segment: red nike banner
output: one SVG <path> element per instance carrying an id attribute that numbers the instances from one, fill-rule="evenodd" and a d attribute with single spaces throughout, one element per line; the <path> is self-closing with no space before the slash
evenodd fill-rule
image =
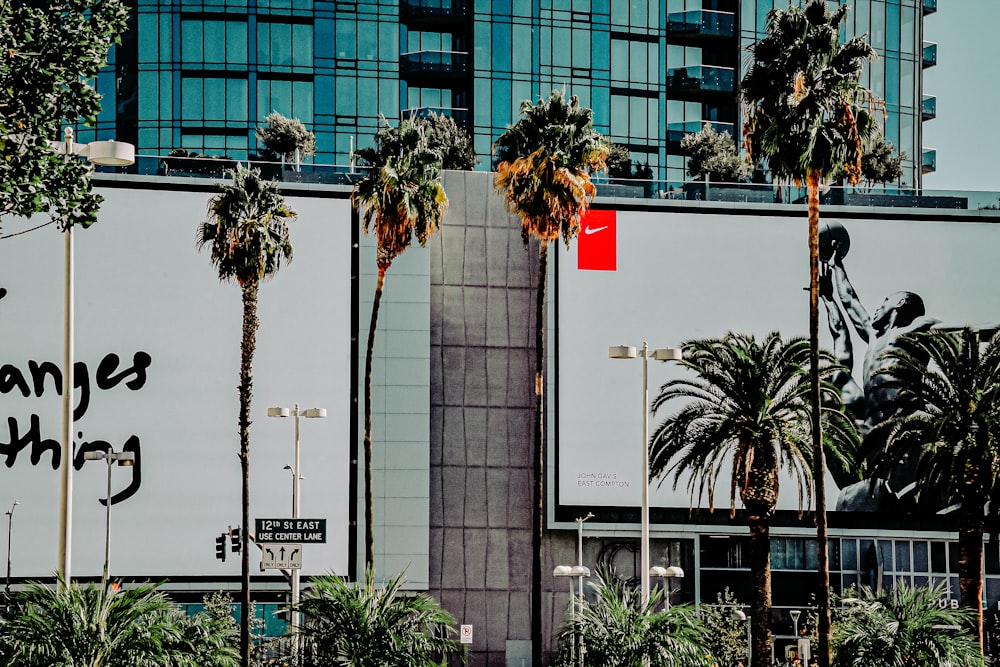
<path id="1" fill-rule="evenodd" d="M 590 209 L 583 217 L 577 242 L 578 258 L 578 270 L 616 271 L 617 265 L 617 256 L 616 211 L 610 210 L 596 210 Z"/>

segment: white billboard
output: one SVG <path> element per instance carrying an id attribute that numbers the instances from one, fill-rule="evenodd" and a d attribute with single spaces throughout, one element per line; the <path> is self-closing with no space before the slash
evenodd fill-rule
<path id="1" fill-rule="evenodd" d="M 557 437 L 556 502 L 560 506 L 634 507 L 640 504 L 643 401 L 641 360 L 608 359 L 609 345 L 676 347 L 686 340 L 719 337 L 730 331 L 763 336 L 777 329 L 784 337 L 808 335 L 808 259 L 806 210 L 793 215 L 631 211 L 601 212 L 586 221 L 581 236 L 569 251 L 558 250 L 556 301 Z M 1000 267 L 994 257 L 1000 242 L 1000 225 L 928 219 L 837 219 L 826 213 L 823 225 L 842 226 L 851 245 L 842 259 L 840 283 L 849 281 L 858 299 L 845 304 L 838 291 L 830 298 L 845 327 L 835 346 L 826 309 L 821 305 L 821 345 L 828 350 L 851 348 L 852 387 L 865 394 L 862 368 L 870 341 L 882 342 L 907 329 L 965 326 L 988 327 L 1000 322 Z M 882 510 L 888 507 L 865 505 L 852 496 L 844 477 L 836 479 L 827 478 L 830 510 Z M 686 509 L 691 502 L 682 480 L 675 492 L 669 479 L 651 487 L 651 506 Z M 920 295 L 925 311 L 910 322 L 878 322 L 882 314 L 900 312 L 897 302 L 903 294 Z M 677 364 L 648 361 L 650 401 L 664 382 L 684 372 Z M 794 481 L 783 480 L 778 508 L 792 510 L 798 507 Z M 716 489 L 715 507 L 729 510 L 729 480 L 723 476 Z M 650 434 L 665 416 L 677 408 L 650 417 Z M 855 324 L 848 312 L 863 313 L 869 319 Z"/>
<path id="2" fill-rule="evenodd" d="M 79 452 L 91 447 L 135 451 L 136 466 L 112 468 L 111 574 L 125 577 L 234 576 L 239 573 L 239 555 L 230 554 L 225 564 L 215 559 L 215 537 L 241 520 L 237 390 L 241 335 L 241 292 L 237 284 L 220 284 L 207 250 L 196 250 L 196 227 L 205 217 L 209 192 L 107 189 L 98 225 L 75 232 L 77 413 L 74 427 L 80 467 L 74 474 L 72 575 L 100 575 L 104 558 L 106 464 L 102 460 L 80 461 Z M 326 419 L 301 419 L 301 516 L 327 519 L 327 543 L 306 545 L 301 558 L 304 574 L 347 573 L 351 391 L 352 227 L 348 200 L 288 197 L 300 217 L 289 226 L 295 258 L 260 289 L 251 432 L 251 517 L 290 517 L 291 502 L 294 429 L 293 419 L 267 418 L 268 406 L 326 408 Z M 12 518 L 11 560 L 13 577 L 48 577 L 57 567 L 59 487 L 58 455 L 63 328 L 63 236 L 53 225 L 15 236 L 41 222 L 5 219 L 0 242 L 0 474 L 0 507 L 19 501 Z M 255 567 L 260 554 L 255 548 L 250 558 Z"/>

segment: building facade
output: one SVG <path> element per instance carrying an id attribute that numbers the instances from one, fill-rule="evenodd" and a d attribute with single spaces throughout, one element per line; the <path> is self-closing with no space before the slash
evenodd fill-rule
<path id="1" fill-rule="evenodd" d="M 452 116 L 470 131 L 487 170 L 491 143 L 518 116 L 520 102 L 564 88 L 594 110 L 596 129 L 631 149 L 634 162 L 650 166 L 655 179 L 676 183 L 686 180 L 679 139 L 708 123 L 739 138 L 741 123 L 738 84 L 747 60 L 747 47 L 761 35 L 768 11 L 788 5 L 784 0 L 369 0 L 137 0 L 130 27 L 97 84 L 106 101 L 95 135 L 135 143 L 141 156 L 162 156 L 174 149 L 245 159 L 259 149 L 253 130 L 273 110 L 301 120 L 317 134 L 316 165 L 348 165 L 354 147 L 368 145 L 382 116 L 392 120 L 405 113 L 434 111 Z M 924 17 L 936 10 L 936 0 L 855 0 L 843 36 L 867 35 L 881 57 L 866 69 L 864 83 L 887 102 L 886 135 L 906 157 L 901 188 L 919 188 L 921 173 L 933 169 L 934 155 L 922 153 L 921 122 L 934 117 L 934 98 L 923 91 L 922 70 L 936 62 L 936 45 L 924 40 Z M 140 159 L 140 171 L 154 174 L 160 162 Z M 87 129 L 79 134 L 84 141 L 93 138 Z"/>

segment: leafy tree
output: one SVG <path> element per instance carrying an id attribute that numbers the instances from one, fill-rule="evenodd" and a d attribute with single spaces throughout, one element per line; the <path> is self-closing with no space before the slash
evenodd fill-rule
<path id="1" fill-rule="evenodd" d="M 404 576 L 400 573 L 380 586 L 376 582 L 374 569 L 367 566 L 363 585 L 354 585 L 334 575 L 313 578 L 296 609 L 303 614 L 304 663 L 307 667 L 333 665 L 349 667 L 429 667 L 447 664 L 448 656 L 464 656 L 464 646 L 449 636 L 456 633 L 455 619 L 430 596 L 422 593 L 411 595 L 400 594 Z"/>
<path id="2" fill-rule="evenodd" d="M 830 665 L 830 597 L 823 442 L 820 414 L 819 346 L 819 184 L 841 172 L 852 185 L 859 181 L 864 140 L 876 131 L 875 110 L 885 108 L 871 92 L 859 86 L 864 64 L 877 56 L 863 36 L 840 43 L 840 29 L 849 7 L 841 4 L 833 13 L 825 0 L 806 0 L 804 6 L 773 10 L 767 14 L 766 36 L 751 47 L 752 61 L 740 87 L 749 113 L 744 128 L 747 151 L 751 161 L 766 159 L 775 180 L 805 182 L 807 188 L 810 256 L 809 333 L 812 352 L 810 363 L 812 388 L 812 434 L 815 470 L 816 516 L 820 582 L 819 667 Z"/>
<path id="3" fill-rule="evenodd" d="M 0 215 L 30 216 L 36 213 L 49 213 L 67 226 L 77 224 L 87 227 L 95 222 L 102 198 L 92 191 L 89 175 L 92 168 L 81 160 L 66 160 L 49 147 L 49 141 L 62 138 L 61 124 L 81 120 L 93 126 L 100 108 L 100 97 L 91 83 L 100 68 L 105 66 L 110 45 L 119 43 L 119 35 L 125 28 L 129 10 L 120 0 L 63 0 L 56 10 L 45 2 L 0 2 Z"/>
<path id="4" fill-rule="evenodd" d="M 750 164 L 739 156 L 730 132 L 716 133 L 710 123 L 706 123 L 698 133 L 688 134 L 681 141 L 681 148 L 688 156 L 688 175 L 695 179 L 706 179 L 711 182 L 734 183 L 748 178 L 752 170 Z"/>
<path id="5" fill-rule="evenodd" d="M 414 238 L 422 247 L 440 225 L 448 206 L 448 200 L 442 184 L 442 149 L 430 143 L 423 123 L 405 118 L 394 128 L 383 118 L 383 125 L 374 136 L 374 147 L 357 150 L 357 156 L 371 166 L 356 184 L 352 196 L 353 206 L 363 209 L 362 220 L 364 233 L 374 232 L 376 242 L 377 277 L 366 352 L 364 400 L 365 550 L 366 567 L 374 567 L 374 517 L 372 475 L 373 454 L 372 437 L 372 376 L 375 339 L 380 305 L 384 290 L 386 273 L 395 259 L 410 246 Z"/>
<path id="6" fill-rule="evenodd" d="M 560 630 L 558 635 L 562 650 L 557 665 L 569 667 L 578 663 L 571 660 L 568 648 L 582 633 L 582 643 L 585 647 L 582 663 L 585 667 L 640 667 L 647 664 L 661 665 L 667 667 L 707 667 L 712 664 L 706 648 L 710 641 L 709 632 L 692 604 L 673 605 L 658 611 L 665 601 L 662 589 L 651 590 L 648 601 L 643 605 L 639 591 L 610 573 L 605 573 L 590 584 L 595 594 L 594 602 L 585 602 L 579 610 L 580 618 L 572 623 L 568 621 Z"/>
<path id="7" fill-rule="evenodd" d="M 1000 337 L 994 336 L 982 350 L 977 332 L 967 328 L 959 332 L 935 331 L 903 335 L 883 356 L 884 364 L 876 373 L 885 375 L 885 389 L 899 389 L 892 403 L 893 414 L 873 429 L 873 441 L 886 443 L 873 454 L 873 474 L 884 478 L 902 460 L 916 461 L 917 497 L 943 498 L 947 505 L 958 504 L 959 554 L 958 572 L 962 605 L 970 609 L 979 642 L 983 641 L 983 616 L 982 612 L 984 509 L 989 504 L 991 517 L 1000 516 L 1000 477 L 995 473 L 1000 467 Z"/>
<path id="8" fill-rule="evenodd" d="M 561 237 L 568 247 L 578 233 L 582 217 L 597 192 L 590 175 L 605 168 L 610 146 L 606 139 L 593 129 L 593 114 L 591 109 L 581 106 L 576 95 L 566 99 L 563 92 L 554 89 L 547 100 L 540 98 L 537 105 L 526 99 L 520 106 L 521 118 L 496 140 L 493 148 L 498 160 L 494 182 L 495 187 L 504 197 L 507 210 L 522 219 L 522 237 L 527 245 L 529 237 L 539 240 L 539 263 L 535 315 L 535 398 L 536 420 L 534 436 L 531 631 L 534 664 L 541 665 L 541 567 L 542 533 L 544 529 L 544 414 L 545 298 L 549 244 Z"/>
<path id="9" fill-rule="evenodd" d="M 652 180 L 653 172 L 648 164 L 633 162 L 630 149 L 620 144 L 609 142 L 609 153 L 606 159 L 607 173 L 610 178 L 615 179 L 646 180 Z"/>
<path id="10" fill-rule="evenodd" d="M 243 667 L 249 667 L 250 651 L 249 613 L 250 609 L 249 530 L 250 418 L 253 378 L 253 361 L 258 327 L 257 304 L 260 283 L 274 276 L 284 262 L 292 260 L 292 251 L 287 224 L 297 216 L 279 193 L 275 182 L 262 180 L 258 169 L 245 169 L 240 166 L 229 172 L 233 182 L 219 184 L 217 194 L 210 199 L 208 206 L 208 219 L 198 226 L 197 247 L 210 249 L 211 260 L 221 282 L 235 281 L 240 286 L 243 305 L 241 351 L 238 394 L 239 402 L 238 430 L 240 446 L 239 457 L 242 475 L 241 564 L 242 591 L 241 658 Z"/>
<path id="11" fill-rule="evenodd" d="M 895 153 L 895 145 L 891 142 L 887 141 L 881 133 L 875 133 L 870 139 L 870 143 L 862 156 L 861 169 L 861 176 L 869 186 L 878 183 L 888 184 L 898 181 L 903 175 L 902 163 L 906 158 L 906 153 Z"/>
<path id="12" fill-rule="evenodd" d="M 747 630 L 746 621 L 738 619 L 736 612 L 744 610 L 744 605 L 738 602 L 728 587 L 724 591 L 717 594 L 717 604 L 702 605 L 698 608 L 700 616 L 708 631 L 706 647 L 719 666 L 726 667 L 734 667 L 738 664 L 745 661 L 748 654 Z"/>
<path id="13" fill-rule="evenodd" d="M 692 502 L 700 504 L 706 495 L 710 511 L 714 509 L 714 489 L 721 473 L 731 471 L 730 516 L 735 516 L 737 492 L 743 504 L 750 533 L 749 563 L 752 580 L 752 664 L 756 667 L 767 667 L 770 657 L 771 633 L 771 593 L 769 527 L 777 503 L 780 472 L 784 469 L 796 479 L 800 507 L 812 491 L 811 464 L 814 456 L 807 426 L 810 419 L 810 385 L 804 371 L 811 353 L 807 341 L 800 338 L 785 340 L 775 331 L 759 342 L 751 335 L 728 333 L 722 338 L 686 342 L 681 364 L 696 375 L 666 382 L 652 403 L 654 414 L 680 398 L 684 404 L 657 427 L 650 442 L 650 470 L 652 478 L 672 476 L 674 488 L 684 477 Z M 839 394 L 826 383 L 828 404 L 824 409 L 829 423 L 828 436 L 837 440 L 835 451 L 853 451 L 855 436 L 851 422 L 839 409 Z M 824 380 L 834 373 L 834 366 L 826 365 L 820 371 Z"/>
<path id="14" fill-rule="evenodd" d="M 194 642 L 198 642 L 205 655 L 225 656 L 223 649 L 213 651 L 207 646 L 217 644 L 218 637 L 207 627 L 195 627 L 156 586 L 144 585 L 133 588 L 88 584 L 85 588 L 58 575 L 59 586 L 53 587 L 37 583 L 12 594 L 13 618 L 0 624 L 0 652 L 7 654 L 8 667 L 159 667 L 166 664 L 175 667 L 200 667 Z M 212 661 L 216 667 L 231 667 L 236 661 Z"/>
<path id="15" fill-rule="evenodd" d="M 924 667 L 930 665 L 942 667 L 981 667 L 985 664 L 979 644 L 969 630 L 974 615 L 970 609 L 953 609 L 942 603 L 947 601 L 946 591 L 941 584 L 928 588 L 914 587 L 902 581 L 888 593 L 876 593 L 866 587 L 841 599 L 843 606 L 838 612 L 834 629 L 835 667 L 868 667 L 872 665 L 891 665 L 895 667 Z"/>
<path id="16" fill-rule="evenodd" d="M 471 171 L 480 162 L 476 154 L 471 136 L 450 117 L 430 111 L 429 115 L 416 117 L 413 122 L 423 126 L 426 139 L 430 145 L 441 152 L 442 169 L 448 170 Z"/>
<path id="17" fill-rule="evenodd" d="M 257 127 L 255 131 L 256 137 L 266 148 L 265 156 L 269 158 L 278 158 L 284 162 L 295 163 L 302 157 L 315 154 L 316 150 L 315 136 L 298 118 L 287 118 L 275 110 L 265 117 L 266 126 Z"/>

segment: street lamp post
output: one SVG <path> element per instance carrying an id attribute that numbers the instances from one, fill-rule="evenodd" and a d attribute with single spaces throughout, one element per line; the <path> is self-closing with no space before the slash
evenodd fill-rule
<path id="1" fill-rule="evenodd" d="M 7 517 L 8 527 L 7 551 L 6 574 L 4 591 L 5 597 L 8 597 L 10 592 L 11 564 L 12 525 L 12 518 L 16 507 L 20 504 L 18 500 L 14 500 L 10 510 L 5 513 Z"/>
<path id="2" fill-rule="evenodd" d="M 646 341 L 640 351 L 632 346 L 610 346 L 608 350 L 609 357 L 615 359 L 633 359 L 638 356 L 642 358 L 643 373 L 642 390 L 642 449 L 641 507 L 640 564 L 641 599 L 643 606 L 649 601 L 650 585 L 649 530 L 650 532 L 648 491 L 649 483 L 648 421 L 648 360 L 650 356 L 658 361 L 680 360 L 683 356 L 680 348 L 662 348 L 650 350 Z"/>
<path id="3" fill-rule="evenodd" d="M 71 580 L 72 506 L 73 431 L 74 353 L 74 255 L 72 225 L 67 223 L 64 227 L 64 323 L 61 450 L 60 467 L 60 501 L 58 555 L 58 566 L 67 585 Z M 96 141 L 85 144 L 73 143 L 73 128 L 65 127 L 63 141 L 50 141 L 48 146 L 68 160 L 76 156 L 86 157 L 93 164 L 107 166 L 126 166 L 135 162 L 135 149 L 132 144 L 114 141 Z"/>
<path id="4" fill-rule="evenodd" d="M 300 410 L 299 405 L 295 404 L 294 408 L 272 407 L 268 409 L 267 416 L 281 418 L 294 416 L 294 464 L 292 468 L 293 483 L 292 488 L 292 519 L 299 519 L 300 505 L 300 482 L 302 478 L 300 471 L 299 417 L 324 418 L 328 415 L 326 409 L 320 408 L 315 408 Z M 290 615 L 293 650 L 297 662 L 299 653 L 299 615 L 297 611 L 293 611 Z M 300 593 L 300 569 L 292 569 L 291 576 L 291 605 L 293 609 L 298 605 Z"/>
<path id="5" fill-rule="evenodd" d="M 583 596 L 582 589 L 584 577 L 589 577 L 591 573 L 588 567 L 579 564 L 574 566 L 558 565 L 553 569 L 553 577 L 569 577 L 570 609 L 570 623 L 574 629 L 574 644 L 572 648 L 571 657 L 575 655 L 576 659 L 572 661 L 582 667 L 583 663 L 584 650 L 582 636 L 580 636 L 580 644 L 579 651 L 576 650 L 576 641 L 578 634 L 577 624 L 578 608 L 582 613 Z M 576 576 L 580 580 L 580 597 L 577 599 L 573 581 Z"/>
<path id="6" fill-rule="evenodd" d="M 752 635 L 751 616 L 747 614 L 741 609 L 733 609 L 732 616 L 737 620 L 746 623 L 747 660 L 748 667 L 752 662 L 752 657 L 753 653 L 752 646 Z"/>
<path id="7" fill-rule="evenodd" d="M 111 477 L 112 463 L 116 461 L 119 466 L 133 466 L 135 462 L 134 453 L 128 451 L 116 452 L 110 449 L 106 451 L 99 450 L 84 452 L 84 460 L 105 460 L 107 464 L 106 498 L 105 555 L 102 579 L 102 588 L 106 586 L 109 578 L 110 556 L 111 516 Z"/>
<path id="8" fill-rule="evenodd" d="M 649 570 L 650 577 L 662 578 L 666 579 L 665 602 L 665 608 L 670 609 L 670 597 L 669 578 L 683 578 L 685 575 L 684 570 L 678 566 L 670 566 L 666 567 L 658 566 L 654 566 Z"/>

